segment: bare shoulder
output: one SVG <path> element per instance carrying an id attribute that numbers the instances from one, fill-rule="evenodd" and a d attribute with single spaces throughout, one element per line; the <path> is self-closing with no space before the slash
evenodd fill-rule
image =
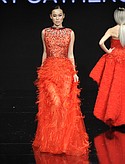
<path id="1" fill-rule="evenodd" d="M 110 33 L 112 37 L 118 37 L 119 33 L 119 27 L 121 26 L 117 25 L 110 28 Z"/>
<path id="2" fill-rule="evenodd" d="M 74 35 L 75 34 L 73 30 L 71 30 L 71 34 Z"/>
<path id="3" fill-rule="evenodd" d="M 115 31 L 119 30 L 119 25 L 115 25 L 117 26 L 114 26 L 110 28 L 109 27 L 109 31 L 114 33 Z"/>
<path id="4" fill-rule="evenodd" d="M 49 30 L 49 28 L 45 28 L 41 30 L 41 36 L 44 37 L 47 30 Z"/>
<path id="5" fill-rule="evenodd" d="M 75 34 L 73 30 L 71 30 L 71 37 L 74 41 L 75 37 Z"/>
<path id="6" fill-rule="evenodd" d="M 115 26 L 108 28 L 105 33 L 105 35 L 109 35 L 112 36 L 116 31 L 117 33 L 118 27 L 119 26 Z"/>
<path id="7" fill-rule="evenodd" d="M 74 33 L 74 31 L 70 28 L 65 28 L 66 30 L 72 32 L 70 33 Z"/>
<path id="8" fill-rule="evenodd" d="M 45 30 L 47 29 L 42 29 L 41 32 L 42 37 L 45 33 Z"/>
<path id="9" fill-rule="evenodd" d="M 75 35 L 74 29 L 73 31 L 71 28 L 67 28 L 70 32 L 71 33 L 71 37 L 74 37 Z"/>
<path id="10" fill-rule="evenodd" d="M 108 28 L 105 33 L 106 34 L 107 34 L 111 33 L 112 29 L 113 28 Z"/>

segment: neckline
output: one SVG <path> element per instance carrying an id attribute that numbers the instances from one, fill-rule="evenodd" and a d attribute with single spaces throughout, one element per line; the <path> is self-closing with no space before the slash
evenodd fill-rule
<path id="1" fill-rule="evenodd" d="M 51 26 L 52 29 L 61 30 L 65 28 L 65 27 L 56 28 L 56 27 Z"/>

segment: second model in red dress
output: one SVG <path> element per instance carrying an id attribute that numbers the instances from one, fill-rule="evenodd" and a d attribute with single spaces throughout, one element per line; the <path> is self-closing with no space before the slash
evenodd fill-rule
<path id="1" fill-rule="evenodd" d="M 74 81 L 73 76 L 76 72 L 74 71 L 73 66 L 71 62 L 68 58 L 68 48 L 70 43 L 71 35 L 71 29 L 65 28 L 58 29 L 50 27 L 45 29 L 45 33 L 44 38 L 46 48 L 47 56 L 46 60 L 44 61 L 43 66 L 39 68 L 38 73 L 38 78 L 36 84 L 38 88 L 38 110 L 37 117 L 38 123 L 35 138 L 33 142 L 33 146 L 38 147 L 41 152 L 47 152 L 55 154 L 59 154 L 64 153 L 70 155 L 87 155 L 89 145 L 88 138 L 84 124 L 82 114 L 80 110 L 80 101 L 78 97 L 81 91 L 77 87 L 78 83 Z"/>
<path id="2" fill-rule="evenodd" d="M 98 83 L 99 87 L 98 93 L 94 109 L 94 115 L 99 119 L 103 121 L 107 124 L 111 126 L 118 126 L 124 124 L 125 124 L 125 49 L 121 45 L 120 40 L 111 39 L 111 45 L 112 49 L 114 46 L 114 50 L 109 54 L 104 54 L 93 69 L 90 74 L 90 78 L 91 77 Z"/>

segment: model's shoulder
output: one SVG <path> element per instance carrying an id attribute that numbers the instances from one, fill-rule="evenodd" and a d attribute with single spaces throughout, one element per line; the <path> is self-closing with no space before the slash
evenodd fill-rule
<path id="1" fill-rule="evenodd" d="M 71 28 L 65 27 L 65 30 L 69 31 L 73 31 Z"/>
<path id="2" fill-rule="evenodd" d="M 42 30 L 43 31 L 48 31 L 52 28 L 51 27 L 47 27 Z"/>
<path id="3" fill-rule="evenodd" d="M 51 27 L 47 27 L 41 30 L 44 31 L 49 31 L 53 29 Z"/>
<path id="4" fill-rule="evenodd" d="M 120 27 L 117 25 L 112 27 L 111 27 L 106 30 L 109 31 L 113 31 L 117 29 L 118 28 Z"/>
<path id="5" fill-rule="evenodd" d="M 74 31 L 70 28 L 65 28 L 66 32 L 72 34 L 74 34 Z"/>
<path id="6" fill-rule="evenodd" d="M 43 34 L 43 35 L 49 31 L 50 31 L 51 27 L 46 27 L 48 28 L 45 28 L 41 30 L 41 34 Z"/>

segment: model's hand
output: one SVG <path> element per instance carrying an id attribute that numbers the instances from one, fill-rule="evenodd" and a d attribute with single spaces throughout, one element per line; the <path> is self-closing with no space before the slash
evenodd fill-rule
<path id="1" fill-rule="evenodd" d="M 74 74 L 73 79 L 74 77 L 74 82 L 78 82 L 79 80 L 79 78 L 77 74 Z"/>
<path id="2" fill-rule="evenodd" d="M 109 55 L 115 48 L 114 46 L 112 49 L 111 47 L 108 51 Z"/>

